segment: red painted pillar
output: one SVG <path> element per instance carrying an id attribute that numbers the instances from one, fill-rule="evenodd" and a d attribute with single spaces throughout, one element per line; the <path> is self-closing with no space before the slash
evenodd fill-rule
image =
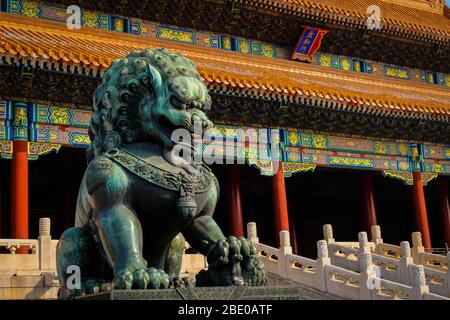
<path id="1" fill-rule="evenodd" d="M 237 236 L 239 237 L 244 236 L 244 232 L 242 210 L 241 204 L 240 187 L 240 170 L 238 166 L 239 165 L 231 164 L 226 166 L 227 193 L 228 215 L 228 219 L 229 229 L 230 235 Z"/>
<path id="2" fill-rule="evenodd" d="M 443 238 L 446 243 L 450 248 L 450 206 L 449 202 L 448 183 L 446 180 L 440 180 L 438 187 L 438 198 L 441 216 L 442 226 Z"/>
<path id="3" fill-rule="evenodd" d="M 421 233 L 425 248 L 431 248 L 431 244 L 430 237 L 427 214 L 424 192 L 423 187 L 422 177 L 420 172 L 413 172 L 413 203 L 416 225 L 418 229 Z"/>
<path id="4" fill-rule="evenodd" d="M 0 162 L 0 238 L 2 238 L 2 220 L 3 216 L 2 203 L 2 194 L 3 182 L 2 171 L 2 167 L 1 162 Z M 1 157 L 0 155 L 0 161 L 1 161 Z M 5 236 L 4 238 L 6 238 Z"/>
<path id="5" fill-rule="evenodd" d="M 362 219 L 364 226 L 365 231 L 370 235 L 371 226 L 378 224 L 377 221 L 374 196 L 373 181 L 372 176 L 366 175 L 362 177 L 361 185 L 362 183 L 362 209 L 363 215 Z"/>
<path id="6" fill-rule="evenodd" d="M 279 244 L 279 232 L 283 230 L 289 231 L 289 222 L 287 206 L 287 201 L 285 183 L 283 171 L 282 167 L 282 163 L 280 161 L 278 170 L 275 175 L 271 177 L 273 198 L 274 214 L 275 226 L 277 243 Z"/>
<path id="7" fill-rule="evenodd" d="M 12 184 L 11 189 L 11 208 L 12 212 L 11 229 L 13 238 L 20 239 L 28 239 L 28 142 L 21 140 L 14 140 L 13 145 L 12 173 L 11 180 Z M 26 253 L 28 248 L 21 248 L 15 252 L 18 253 Z"/>

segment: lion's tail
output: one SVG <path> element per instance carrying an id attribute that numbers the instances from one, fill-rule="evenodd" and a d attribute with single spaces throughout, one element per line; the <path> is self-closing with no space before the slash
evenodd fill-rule
<path id="1" fill-rule="evenodd" d="M 75 227 L 82 227 L 88 224 L 91 217 L 91 208 L 92 210 L 91 202 L 91 198 L 88 191 L 86 184 L 86 173 L 82 180 L 79 191 L 78 195 L 76 211 L 75 220 Z"/>

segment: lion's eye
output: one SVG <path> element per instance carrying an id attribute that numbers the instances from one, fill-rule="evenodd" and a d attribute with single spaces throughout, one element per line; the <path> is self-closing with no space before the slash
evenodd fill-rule
<path id="1" fill-rule="evenodd" d="M 172 106 L 178 109 L 186 109 L 186 104 L 182 100 L 175 96 L 173 94 L 170 99 Z"/>

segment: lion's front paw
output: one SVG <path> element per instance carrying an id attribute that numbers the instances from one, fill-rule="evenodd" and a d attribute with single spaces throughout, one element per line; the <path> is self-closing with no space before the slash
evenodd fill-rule
<path id="1" fill-rule="evenodd" d="M 181 277 L 174 277 L 170 282 L 170 288 L 192 288 L 196 286 L 195 279 L 192 279 L 188 277 L 179 278 Z"/>
<path id="2" fill-rule="evenodd" d="M 117 289 L 165 289 L 169 287 L 169 277 L 163 270 L 152 268 L 125 268 L 116 274 L 114 278 L 114 288 Z"/>
<path id="3" fill-rule="evenodd" d="M 241 270 L 245 285 L 250 286 L 259 286 L 267 284 L 267 275 L 265 267 L 258 257 L 256 249 L 251 241 L 242 237 L 239 238 L 241 245 L 241 253 L 243 257 L 243 260 L 241 264 Z"/>
<path id="4" fill-rule="evenodd" d="M 69 299 L 88 294 L 92 294 L 109 291 L 111 290 L 111 284 L 102 279 L 92 278 L 83 278 L 78 286 L 74 286 L 74 288 L 69 289 L 66 284 L 61 287 L 58 293 L 58 297 L 61 299 Z"/>

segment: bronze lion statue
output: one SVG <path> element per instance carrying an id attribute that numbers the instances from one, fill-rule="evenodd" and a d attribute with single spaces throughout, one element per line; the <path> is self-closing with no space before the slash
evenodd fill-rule
<path id="1" fill-rule="evenodd" d="M 188 285 L 209 286 L 250 285 L 264 285 L 266 281 L 266 271 L 257 256 L 253 243 L 243 238 L 225 237 L 212 217 L 219 195 L 219 184 L 212 172 L 204 163 L 175 162 L 172 151 L 177 141 L 173 141 L 172 134 L 177 128 L 193 133 L 194 123 L 200 123 L 203 129 L 211 127 L 212 123 L 205 114 L 211 107 L 211 98 L 193 62 L 181 55 L 164 49 L 147 49 L 129 55 L 112 63 L 94 94 L 94 110 L 89 129 L 91 143 L 87 151 L 88 165 L 80 187 L 77 204 L 75 226 L 63 232 L 57 247 L 57 270 L 60 283 L 60 299 L 111 289 L 158 289 Z M 206 256 L 209 267 L 198 274 L 195 281 L 180 280 L 179 276 L 185 239 L 198 252 Z M 71 276 L 72 265 L 78 267 L 80 272 L 78 284 Z"/>

